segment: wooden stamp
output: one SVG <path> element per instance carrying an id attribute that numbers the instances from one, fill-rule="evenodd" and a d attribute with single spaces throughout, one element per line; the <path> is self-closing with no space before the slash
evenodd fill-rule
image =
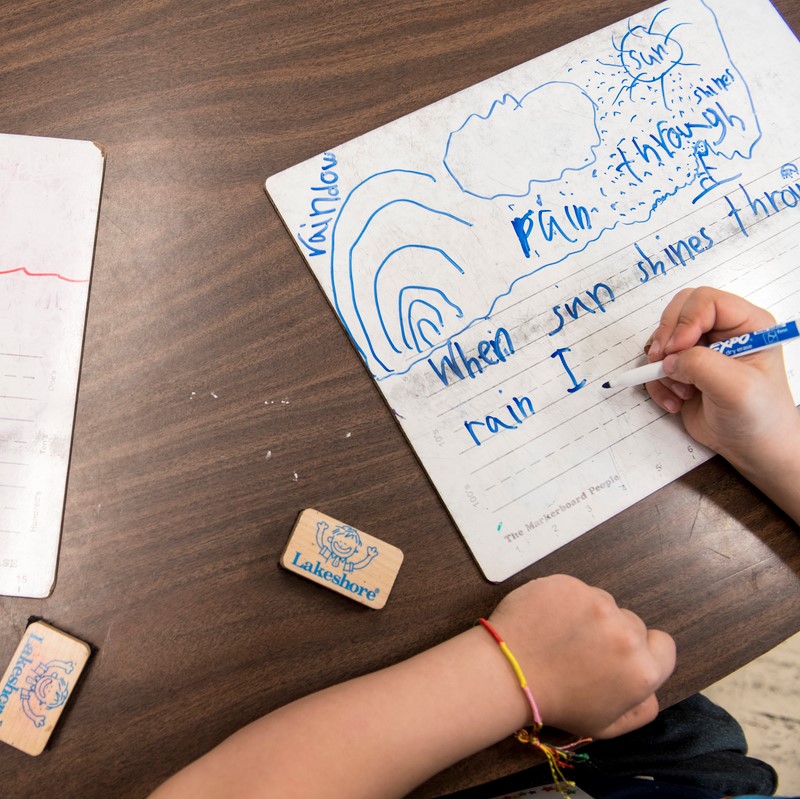
<path id="1" fill-rule="evenodd" d="M 43 751 L 85 665 L 92 653 L 89 645 L 41 621 L 35 621 L 28 626 L 0 683 L 0 740 L 30 755 L 39 755 Z"/>
<path id="2" fill-rule="evenodd" d="M 313 509 L 306 509 L 299 516 L 280 561 L 284 568 L 374 609 L 380 609 L 385 605 L 403 559 L 402 550 Z"/>

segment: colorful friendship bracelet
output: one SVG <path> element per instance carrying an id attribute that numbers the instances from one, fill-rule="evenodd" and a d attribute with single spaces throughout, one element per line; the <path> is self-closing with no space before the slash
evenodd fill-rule
<path id="1" fill-rule="evenodd" d="M 521 729 L 514 735 L 520 742 L 532 745 L 541 751 L 547 760 L 555 786 L 566 797 L 576 786 L 575 782 L 566 778 L 561 769 L 573 767 L 576 761 L 588 762 L 588 755 L 574 752 L 574 748 L 590 742 L 592 738 L 582 738 L 563 746 L 556 746 L 544 743 L 538 738 L 543 725 L 542 717 L 520 665 L 496 629 L 485 618 L 479 618 L 478 623 L 486 629 L 499 646 L 502 652 L 511 665 L 531 709 L 533 721 L 532 730 Z"/>
<path id="2" fill-rule="evenodd" d="M 533 721 L 534 726 L 539 729 L 543 726 L 540 713 L 521 668 L 518 662 L 500 635 L 489 623 L 486 619 L 481 618 L 477 621 L 485 628 L 498 644 L 501 650 L 510 663 L 531 708 Z"/>

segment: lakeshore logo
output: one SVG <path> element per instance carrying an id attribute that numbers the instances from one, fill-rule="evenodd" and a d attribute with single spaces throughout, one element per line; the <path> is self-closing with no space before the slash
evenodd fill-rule
<path id="1" fill-rule="evenodd" d="M 317 525 L 316 542 L 321 556 L 335 568 L 341 565 L 345 573 L 365 568 L 379 554 L 376 547 L 370 545 L 366 549 L 366 556 L 355 563 L 350 559 L 358 555 L 363 545 L 361 537 L 356 529 L 348 525 L 337 525 L 329 535 L 325 535 L 330 526 L 327 522 L 320 520 Z"/>
<path id="2" fill-rule="evenodd" d="M 65 676 L 73 673 L 74 665 L 72 661 L 51 660 L 45 663 L 39 663 L 33 671 L 26 679 L 28 686 L 20 691 L 20 697 L 25 715 L 33 722 L 35 727 L 39 728 L 44 726 L 48 712 L 60 707 L 67 701 L 69 690 Z"/>
<path id="3" fill-rule="evenodd" d="M 366 554 L 358 560 L 354 560 L 363 551 L 363 542 L 357 530 L 351 526 L 342 524 L 332 528 L 326 521 L 320 519 L 317 523 L 315 540 L 319 555 L 315 562 L 305 559 L 300 551 L 296 551 L 292 561 L 293 565 L 332 585 L 337 586 L 359 597 L 365 598 L 371 602 L 375 600 L 380 590 L 378 587 L 370 588 L 349 579 L 347 575 L 366 568 L 380 554 L 375 546 L 366 546 Z M 323 562 L 335 569 L 341 568 L 343 573 L 337 574 L 323 567 Z"/>
<path id="4" fill-rule="evenodd" d="M 85 642 L 39 619 L 30 621 L 5 671 L 0 678 L 0 740 L 31 756 L 40 755 L 44 750 L 68 701 L 72 698 L 75 686 L 91 654 L 91 647 Z"/>
<path id="5" fill-rule="evenodd" d="M 312 509 L 307 509 L 300 514 L 280 561 L 283 567 L 372 608 L 377 609 L 384 606 L 403 558 L 403 554 L 398 548 Z"/>
<path id="6" fill-rule="evenodd" d="M 69 695 L 69 690 L 65 675 L 71 674 L 74 669 L 74 662 L 55 659 L 39 663 L 34 667 L 32 657 L 36 643 L 42 643 L 44 639 L 34 633 L 30 633 L 16 661 L 9 671 L 7 678 L 0 691 L 0 715 L 5 711 L 8 704 L 14 696 L 18 696 L 23 712 L 36 728 L 44 727 L 48 712 L 64 705 Z M 4 723 L 0 717 L 0 727 Z"/>

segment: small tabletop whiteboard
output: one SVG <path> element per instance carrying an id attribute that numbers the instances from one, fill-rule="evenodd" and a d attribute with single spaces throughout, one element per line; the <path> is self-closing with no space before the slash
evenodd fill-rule
<path id="1" fill-rule="evenodd" d="M 798 41 L 767 0 L 674 0 L 632 17 L 436 103 L 269 178 L 267 191 L 488 579 L 501 581 L 696 466 L 712 455 L 686 436 L 678 419 L 666 416 L 641 389 L 601 390 L 610 374 L 644 363 L 643 346 L 669 298 L 685 286 L 713 285 L 751 298 L 782 321 L 800 316 L 800 110 Z M 800 396 L 800 354 L 797 347 L 785 350 L 793 390 Z"/>
<path id="2" fill-rule="evenodd" d="M 33 597 L 48 597 L 54 584 L 65 495 L 82 346 L 104 164 L 104 152 L 93 142 L 0 134 L 0 594 Z"/>

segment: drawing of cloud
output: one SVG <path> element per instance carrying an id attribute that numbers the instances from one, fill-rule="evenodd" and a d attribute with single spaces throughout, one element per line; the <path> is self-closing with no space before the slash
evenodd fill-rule
<path id="1" fill-rule="evenodd" d="M 528 92 L 518 100 L 509 94 L 494 102 L 486 115 L 473 114 L 456 130 L 449 135 L 443 163 L 462 191 L 484 199 L 493 199 L 500 196 L 523 197 L 531 192 L 531 184 L 558 181 L 566 172 L 584 169 L 595 161 L 594 149 L 601 143 L 596 120 L 597 106 L 582 88 L 573 83 L 553 81 L 542 85 Z"/>

